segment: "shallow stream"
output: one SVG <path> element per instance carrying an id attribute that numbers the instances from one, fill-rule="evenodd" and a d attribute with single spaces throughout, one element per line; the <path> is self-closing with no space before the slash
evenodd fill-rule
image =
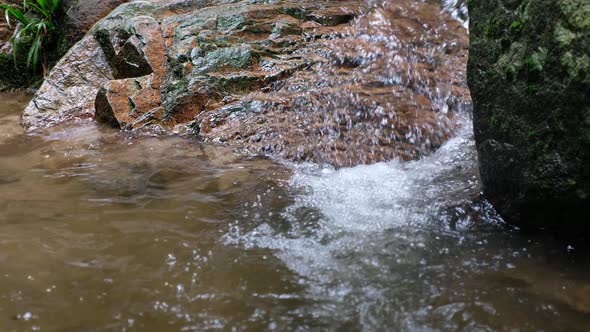
<path id="1" fill-rule="evenodd" d="M 587 256 L 550 239 L 530 237 L 505 227 L 479 195 L 474 148 L 468 120 L 460 134 L 433 155 L 416 162 L 392 162 L 337 170 L 311 165 L 291 165 L 263 159 L 237 157 L 227 148 L 206 146 L 181 138 L 138 138 L 84 121 L 27 135 L 19 128 L 19 114 L 29 97 L 20 95 L 1 95 L 0 112 L 0 325 L 3 331 L 187 331 L 218 330 L 254 331 L 267 330 L 360 330 L 369 331 L 402 330 L 547 330 L 583 331 L 590 329 L 590 271 Z"/>

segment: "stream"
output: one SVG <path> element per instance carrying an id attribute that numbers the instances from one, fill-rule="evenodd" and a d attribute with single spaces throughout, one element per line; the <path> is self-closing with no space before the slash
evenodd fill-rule
<path id="1" fill-rule="evenodd" d="M 587 256 L 548 238 L 525 236 L 504 226 L 489 205 L 479 197 L 475 150 L 468 120 L 461 132 L 433 155 L 414 162 L 391 162 L 337 170 L 310 164 L 295 165 L 266 159 L 237 157 L 228 148 L 207 146 L 183 138 L 139 137 L 105 128 L 85 120 L 27 135 L 19 126 L 19 114 L 30 97 L 21 95 L 1 95 L 0 114 L 0 325 L 4 331 L 71 331 L 334 330 L 424 330 L 428 331 L 541 330 L 585 331 L 590 327 L 590 277 Z"/>
<path id="2" fill-rule="evenodd" d="M 524 234 L 506 225 L 482 196 L 470 112 L 458 112 L 456 134 L 435 152 L 415 161 L 391 161 L 340 169 L 322 165 L 235 154 L 233 148 L 174 136 L 167 137 L 114 130 L 84 118 L 27 133 L 20 125 L 20 115 L 32 96 L 21 94 L 0 94 L 0 331 L 476 331 L 589 331 L 590 327 L 590 266 L 586 248 L 545 235 Z M 465 19 L 464 7 L 453 8 L 454 1 L 443 2 L 457 19 Z"/>

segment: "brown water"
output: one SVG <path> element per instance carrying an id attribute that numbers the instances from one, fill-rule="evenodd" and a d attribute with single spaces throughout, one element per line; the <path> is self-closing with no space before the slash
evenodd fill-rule
<path id="1" fill-rule="evenodd" d="M 469 125 L 437 153 L 418 162 L 394 162 L 337 170 L 310 165 L 282 165 L 268 160 L 241 158 L 224 148 L 207 146 L 180 138 L 137 137 L 103 128 L 87 120 L 27 136 L 19 127 L 19 114 L 29 97 L 3 94 L 0 98 L 0 325 L 2 331 L 193 331 L 330 330 L 335 331 L 436 330 L 548 330 L 584 331 L 590 329 L 590 280 L 588 256 L 548 238 L 531 238 L 503 228 L 487 204 L 476 199 L 479 188 L 475 170 L 475 157 Z"/>

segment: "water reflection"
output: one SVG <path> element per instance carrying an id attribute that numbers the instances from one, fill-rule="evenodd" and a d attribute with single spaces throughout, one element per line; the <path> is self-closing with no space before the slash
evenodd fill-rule
<path id="1" fill-rule="evenodd" d="M 269 324 L 268 312 L 279 312 L 299 301 L 298 296 L 291 296 L 298 288 L 293 276 L 265 249 L 244 255 L 243 250 L 219 245 L 218 239 L 229 223 L 243 216 L 244 204 L 272 189 L 279 193 L 289 173 L 285 168 L 266 160 L 238 158 L 231 150 L 205 146 L 179 138 L 140 138 L 102 128 L 90 122 L 81 122 L 25 136 L 20 129 L 9 135 L 0 144 L 0 230 L 0 325 L 7 330 L 85 330 L 102 331 L 136 329 L 147 331 L 178 330 L 201 330 L 218 326 L 240 326 L 257 330 Z M 18 128 L 19 113 L 25 100 L 10 96 L 11 103 L 3 102 L 0 112 L 2 127 Z M 272 205 L 283 206 L 289 202 L 285 196 L 272 197 Z M 261 273 L 266 279 L 256 280 Z"/>

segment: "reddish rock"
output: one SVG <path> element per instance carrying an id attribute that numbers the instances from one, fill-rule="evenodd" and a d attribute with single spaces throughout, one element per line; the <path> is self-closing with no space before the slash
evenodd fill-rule
<path id="1" fill-rule="evenodd" d="M 441 11 L 440 5 L 406 0 L 385 2 L 380 7 L 366 8 L 364 3 L 355 1 L 279 1 L 269 4 L 248 1 L 200 3 L 185 1 L 133 2 L 120 7 L 97 25 L 50 75 L 51 89 L 63 89 L 50 95 L 42 92 L 34 99 L 48 101 L 45 105 L 34 101 L 25 112 L 25 120 L 30 114 L 52 113 L 55 119 L 66 119 L 77 111 L 60 96 L 77 87 L 69 87 L 53 77 L 81 52 L 102 54 L 105 76 L 84 85 L 84 105 L 94 104 L 96 120 L 128 130 L 150 130 L 191 133 L 205 141 L 221 142 L 256 153 L 277 155 L 297 161 L 312 161 L 344 166 L 376 162 L 393 158 L 414 159 L 431 152 L 445 142 L 457 127 L 457 112 L 471 104 L 465 81 L 468 35 L 460 23 Z M 89 45 L 100 45 L 98 50 L 84 49 Z"/>

